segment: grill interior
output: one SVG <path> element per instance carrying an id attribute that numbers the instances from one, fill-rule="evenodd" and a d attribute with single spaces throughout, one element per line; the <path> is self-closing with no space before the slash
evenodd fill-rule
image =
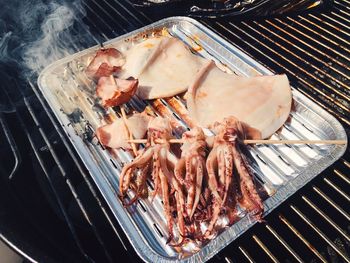
<path id="1" fill-rule="evenodd" d="M 44 176 L 46 188 L 50 192 L 59 217 L 54 217 L 51 227 L 62 229 L 59 235 L 45 228 L 46 232 L 35 226 L 34 233 L 38 231 L 44 236 L 42 246 L 26 257 L 34 259 L 45 259 L 39 249 L 45 250 L 54 260 L 114 262 L 122 255 L 134 261 L 138 260 L 120 228 L 113 218 L 89 177 L 87 172 L 67 140 L 37 88 L 34 79 L 28 80 L 26 89 L 8 89 L 2 86 L 1 97 L 10 102 L 1 109 L 0 120 L 1 129 L 0 152 L 4 164 L 1 168 L 2 180 L 10 188 L 21 207 L 25 208 L 31 202 L 22 197 L 21 192 L 29 193 L 38 189 L 21 189 L 16 182 L 32 179 L 22 177 L 26 170 L 22 168 L 27 161 L 28 151 Z M 339 0 L 334 2 L 334 7 L 326 12 L 255 21 L 234 22 L 227 19 L 214 21 L 210 20 L 200 20 L 207 26 L 276 73 L 287 73 L 294 87 L 340 120 L 349 134 L 349 77 L 350 73 L 349 65 L 350 1 Z M 350 248 L 350 205 L 349 151 L 343 157 L 273 212 L 265 218 L 267 222 L 255 226 L 213 258 L 214 262 L 295 262 L 349 262 Z M 83 43 L 67 43 L 73 50 L 77 51 L 133 30 L 161 18 L 158 14 L 145 14 L 135 9 L 126 1 L 89 0 L 82 3 L 87 13 L 83 23 L 69 29 L 76 34 L 88 34 L 92 39 Z M 33 215 L 39 213 L 42 207 L 37 207 L 34 211 L 24 219 L 36 225 L 45 219 Z M 75 215 L 70 211 L 72 207 L 76 207 L 79 215 Z M 70 196 L 73 201 L 70 206 L 66 201 L 66 196 Z M 17 129 L 21 130 L 21 135 L 15 134 Z"/>

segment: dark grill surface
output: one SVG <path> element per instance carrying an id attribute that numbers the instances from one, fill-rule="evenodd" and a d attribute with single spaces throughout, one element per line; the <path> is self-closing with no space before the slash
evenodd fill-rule
<path id="1" fill-rule="evenodd" d="M 0 90 L 0 181 L 0 206 L 0 236 L 30 260 L 45 262 L 117 262 L 122 260 L 140 261 L 91 180 L 87 172 L 59 126 L 37 87 L 34 78 L 19 84 L 15 79 L 16 73 L 4 68 L 1 72 L 3 83 Z M 340 120 L 349 135 L 350 119 L 350 55 L 350 0 L 336 0 L 332 9 L 314 13 L 254 21 L 206 20 L 200 21 L 276 73 L 287 73 L 293 86 Z M 212 262 L 350 262 L 350 159 L 348 150 L 342 158 L 266 217 L 264 222 L 255 226 L 213 258 Z M 149 10 L 136 10 L 125 0 L 85 0 L 82 5 L 87 13 L 82 23 L 76 24 L 69 28 L 71 34 L 85 36 L 83 41 L 65 43 L 75 52 L 138 28 L 162 18 L 162 14 Z"/>

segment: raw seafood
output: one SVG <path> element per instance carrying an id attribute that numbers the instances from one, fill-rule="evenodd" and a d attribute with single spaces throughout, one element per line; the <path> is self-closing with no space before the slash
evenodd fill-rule
<path id="1" fill-rule="evenodd" d="M 286 75 L 265 76 L 251 77 L 244 77 L 228 74 L 217 68 L 213 62 L 211 62 L 199 72 L 188 91 L 187 98 L 187 105 L 190 117 L 198 126 L 207 127 L 218 121 L 226 117 L 233 116 L 239 120 L 260 131 L 262 138 L 268 138 L 281 127 L 288 117 L 291 109 L 292 97 L 290 86 Z"/>
<path id="2" fill-rule="evenodd" d="M 168 240 L 174 246 L 180 246 L 187 240 L 201 241 L 210 239 L 216 228 L 218 219 L 222 216 L 227 218 L 229 226 L 238 220 L 236 207 L 237 203 L 260 221 L 264 210 L 262 201 L 257 191 L 250 166 L 240 150 L 244 146 L 240 141 L 246 138 L 259 139 L 268 137 L 282 125 L 289 114 L 291 106 L 291 93 L 287 76 L 269 76 L 249 78 L 241 77 L 223 72 L 213 62 L 192 54 L 180 40 L 170 37 L 155 37 L 135 45 L 125 52 L 126 61 L 116 79 L 114 76 L 100 78 L 97 87 L 97 93 L 105 107 L 127 102 L 135 92 L 138 80 L 122 80 L 118 78 L 137 77 L 139 82 L 136 94 L 143 99 L 149 99 L 173 96 L 189 88 L 187 99 L 189 114 L 196 126 L 183 134 L 183 143 L 179 160 L 171 151 L 169 140 L 172 136 L 172 129 L 169 118 L 156 117 L 147 124 L 147 142 L 134 160 L 123 167 L 120 177 L 120 194 L 125 206 L 132 205 L 137 199 L 149 196 L 146 180 L 150 180 L 155 185 L 151 197 L 159 196 L 162 200 L 169 233 Z M 102 143 L 110 147 L 119 147 L 129 139 L 124 123 L 100 128 L 98 135 Z M 210 127 L 215 134 L 212 146 L 207 144 L 203 131 L 200 127 Z M 111 133 L 120 134 L 119 129 L 125 129 L 120 143 L 117 138 L 106 140 Z M 125 196 L 130 188 L 134 194 L 128 201 Z M 175 239 L 174 228 L 176 224 L 180 235 Z M 142 129 L 143 135 L 133 137 L 137 139 L 145 136 L 146 130 Z M 206 160 L 208 146 L 212 148 Z M 122 87 L 124 92 L 121 97 Z M 132 132 L 132 127 L 127 123 Z"/>
<path id="3" fill-rule="evenodd" d="M 117 49 L 113 48 L 108 48 L 104 49 L 105 48 L 98 50 L 95 56 L 91 61 L 86 69 L 85 73 L 86 73 L 88 77 L 92 79 L 97 80 L 101 77 L 105 77 L 109 76 L 115 72 L 119 71 L 121 66 L 125 63 L 125 61 L 122 55 Z"/>
<path id="4" fill-rule="evenodd" d="M 169 141 L 172 136 L 172 129 L 169 118 L 156 117 L 149 123 L 146 144 L 135 159 L 123 167 L 120 178 L 120 193 L 125 205 L 132 205 L 138 198 L 148 196 L 148 192 L 145 179 L 151 180 L 154 185 L 153 197 L 159 195 L 162 199 L 169 232 L 168 242 L 174 241 L 173 227 L 176 223 L 180 234 L 175 243 L 171 243 L 172 246 L 179 246 L 188 240 L 201 241 L 211 239 L 219 217 L 224 215 L 228 220 L 229 226 L 238 220 L 236 206 L 239 205 L 260 221 L 264 210 L 262 201 L 257 191 L 252 172 L 240 149 L 245 146 L 240 142 L 245 139 L 261 139 L 259 131 L 233 117 L 226 118 L 221 122 L 216 122 L 211 129 L 215 132 L 213 145 L 208 146 L 212 148 L 206 160 L 207 148 L 206 138 L 201 128 L 195 127 L 183 134 L 182 139 L 181 156 L 179 160 L 171 151 Z M 128 189 L 134 190 L 134 195 L 127 203 L 124 199 Z M 205 222 L 206 227 L 202 229 Z"/>
<path id="5" fill-rule="evenodd" d="M 199 202 L 200 196 L 202 189 L 202 183 L 205 171 L 205 161 L 206 153 L 205 151 L 206 147 L 205 136 L 201 128 L 196 127 L 186 132 L 182 136 L 184 142 L 181 148 L 181 157 L 175 166 L 174 172 L 176 178 L 181 184 L 186 186 L 187 195 L 186 202 L 186 208 L 189 219 L 191 219 L 196 209 Z"/>
<path id="6" fill-rule="evenodd" d="M 104 125 L 98 128 L 96 132 L 96 135 L 101 143 L 103 145 L 113 149 L 122 148 L 127 150 L 131 150 L 131 144 L 127 142 L 129 138 L 128 135 L 128 131 L 123 120 L 121 119 L 116 119 L 112 123 Z M 147 127 L 151 117 L 144 113 L 134 113 L 131 117 L 127 118 L 126 122 L 129 130 L 132 134 L 134 139 L 141 139 L 145 137 L 147 131 Z"/>
<path id="7" fill-rule="evenodd" d="M 209 187 L 213 195 L 213 214 L 206 233 L 206 237 L 211 234 L 222 210 L 228 210 L 230 221 L 235 219 L 235 207 L 237 200 L 241 206 L 254 215 L 260 221 L 264 208 L 261 199 L 257 192 L 253 179 L 252 173 L 245 159 L 240 150 L 242 146 L 239 141 L 245 139 L 245 130 L 252 130 L 249 134 L 260 134 L 254 131 L 254 129 L 246 125 L 242 125 L 235 117 L 229 117 L 220 122 L 215 123 L 213 129 L 216 134 L 213 147 L 208 157 L 206 165 L 209 179 Z M 238 185 L 238 193 L 232 190 L 234 184 Z M 252 137 L 249 139 L 259 139 L 259 137 Z M 235 177 L 235 171 L 237 171 L 237 175 Z M 226 206 L 228 202 L 230 205 Z"/>
<path id="8" fill-rule="evenodd" d="M 107 107 L 117 106 L 122 104 L 128 102 L 135 93 L 137 89 L 138 85 L 138 80 L 132 79 L 125 80 L 117 78 L 115 78 L 111 75 L 108 77 L 101 77 L 98 81 L 96 88 L 96 95 L 102 99 L 102 106 Z"/>
<path id="9" fill-rule="evenodd" d="M 173 169 L 177 159 L 170 151 L 170 146 L 168 141 L 171 137 L 172 130 L 169 119 L 159 117 L 155 117 L 148 125 L 148 141 L 144 149 L 142 149 L 140 153 L 132 162 L 125 165 L 122 170 L 120 177 L 120 194 L 123 199 L 133 180 L 136 176 L 136 180 L 143 181 L 143 185 L 139 185 L 136 190 L 136 195 L 127 205 L 131 204 L 139 198 L 142 191 L 146 186 L 146 177 L 140 179 L 140 177 L 145 176 L 144 171 L 151 169 L 152 179 L 154 183 L 154 191 L 153 195 L 160 195 L 163 201 L 165 216 L 167 221 L 169 234 L 168 242 L 172 241 L 173 237 L 173 229 L 174 219 L 172 213 L 172 206 L 174 206 L 174 202 L 181 202 L 175 206 L 179 209 L 177 214 L 181 216 L 183 203 L 184 205 L 183 195 L 181 195 L 180 187 L 173 173 Z M 174 197 L 175 191 L 177 196 L 181 200 L 176 200 Z M 164 141 L 161 143 L 157 143 L 155 142 L 160 139 Z M 137 173 L 136 170 L 140 170 L 140 174 Z"/>
<path id="10" fill-rule="evenodd" d="M 126 63 L 122 68 L 121 77 L 126 78 L 131 76 L 139 80 L 139 87 L 136 94 L 143 99 L 153 99 L 173 96 L 187 90 L 197 72 L 205 65 L 206 59 L 196 55 L 192 54 L 182 41 L 176 38 L 163 36 L 148 39 L 132 47 L 125 53 Z"/>

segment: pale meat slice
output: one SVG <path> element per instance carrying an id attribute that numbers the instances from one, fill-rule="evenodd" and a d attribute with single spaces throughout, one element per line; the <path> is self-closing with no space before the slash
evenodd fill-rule
<path id="1" fill-rule="evenodd" d="M 133 79 L 123 80 L 125 79 L 114 78 L 112 75 L 108 77 L 101 77 L 98 82 L 96 89 L 97 96 L 101 98 L 103 102 L 101 102 L 104 107 L 108 107 L 117 106 L 122 104 L 128 102 L 135 93 L 137 89 L 138 85 L 138 80 Z"/>
<path id="2" fill-rule="evenodd" d="M 126 62 L 123 68 L 122 77 L 126 78 L 132 76 L 139 80 L 139 87 L 136 94 L 143 99 L 152 99 L 170 97 L 180 93 L 186 91 L 192 82 L 193 78 L 205 64 L 207 60 L 199 56 L 192 54 L 190 50 L 185 46 L 183 42 L 176 38 L 163 36 L 149 39 L 137 44 L 128 50 L 125 54 L 126 58 Z"/>
<path id="3" fill-rule="evenodd" d="M 281 127 L 288 117 L 291 109 L 292 101 L 291 89 L 286 75 L 265 76 L 251 77 L 242 77 L 226 73 L 217 68 L 214 63 L 209 63 L 196 77 L 187 94 L 187 105 L 190 117 L 196 124 L 202 127 L 208 127 L 216 122 L 230 116 L 234 116 L 239 120 L 260 131 L 262 138 L 268 138 Z"/>
<path id="4" fill-rule="evenodd" d="M 128 136 L 128 130 L 126 129 L 124 121 L 121 119 L 117 119 L 110 124 L 104 125 L 98 128 L 96 132 L 96 135 L 101 143 L 103 145 L 110 148 L 115 149 L 121 148 L 129 150 L 132 149 L 131 145 L 128 141 L 129 137 Z M 147 131 L 148 123 L 153 118 L 144 113 L 137 113 L 134 114 L 126 120 L 127 125 L 129 130 L 132 134 L 134 139 L 141 139 L 145 137 Z"/>
<path id="5" fill-rule="evenodd" d="M 125 52 L 126 61 L 122 68 L 121 77 L 127 78 L 131 76 L 138 78 L 146 67 L 152 62 L 154 58 L 158 56 L 158 54 L 161 49 L 159 47 L 162 42 L 163 38 L 161 37 L 153 37 L 155 38 L 150 38 L 146 40 L 134 45 L 129 49 Z"/>
<path id="6" fill-rule="evenodd" d="M 98 50 L 95 56 L 91 61 L 86 69 L 86 73 L 89 78 L 97 80 L 101 77 L 106 77 L 120 70 L 120 68 L 125 62 L 125 61 L 122 55 L 117 49 L 113 48 L 105 48 L 107 49 L 102 49 Z"/>

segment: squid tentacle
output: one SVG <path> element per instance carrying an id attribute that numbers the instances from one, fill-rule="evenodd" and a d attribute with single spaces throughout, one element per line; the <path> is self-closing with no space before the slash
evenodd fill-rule
<path id="1" fill-rule="evenodd" d="M 242 206 L 250 212 L 254 212 L 254 216 L 259 220 L 261 219 L 261 216 L 264 209 L 261 198 L 260 197 L 256 190 L 251 173 L 243 158 L 239 152 L 236 145 L 232 147 L 234 155 L 234 161 L 238 171 L 240 179 L 240 188 L 242 196 L 239 201 Z"/>
<path id="2" fill-rule="evenodd" d="M 199 202 L 200 197 L 201 193 L 202 185 L 204 170 L 204 159 L 201 157 L 197 157 L 196 165 L 197 164 L 196 182 L 195 197 L 194 202 L 191 213 L 190 214 L 190 219 L 192 219 L 192 217 L 196 209 Z"/>
<path id="3" fill-rule="evenodd" d="M 167 160 L 167 154 L 166 151 L 168 150 L 163 147 L 162 146 L 159 153 L 161 170 L 160 168 L 160 177 L 162 192 L 162 197 L 164 205 L 164 210 L 166 218 L 168 225 L 169 236 L 167 242 L 168 244 L 173 238 L 173 218 L 171 212 L 170 200 L 169 191 L 169 187 L 167 175 L 168 171 L 166 162 Z"/>
<path id="4" fill-rule="evenodd" d="M 217 147 L 214 147 L 210 153 L 207 160 L 206 165 L 209 180 L 208 181 L 209 187 L 214 197 L 221 202 L 222 202 L 222 200 L 217 190 L 218 188 L 218 183 L 216 177 L 214 165 L 217 163 L 217 151 L 218 151 Z"/>
<path id="5" fill-rule="evenodd" d="M 185 181 L 183 177 L 183 171 L 185 167 L 185 158 L 180 158 L 175 165 L 174 172 L 174 174 L 176 178 L 181 185 L 184 185 Z"/>
<path id="6" fill-rule="evenodd" d="M 205 236 L 208 237 L 212 232 L 219 217 L 221 210 L 221 202 L 217 200 L 214 200 L 213 209 L 212 219 L 211 220 L 206 231 Z"/>
<path id="7" fill-rule="evenodd" d="M 154 200 L 155 196 L 159 193 L 160 189 L 160 181 L 159 172 L 160 168 L 159 153 L 159 149 L 155 149 L 153 158 L 152 177 L 152 178 L 154 182 L 154 189 L 152 195 L 152 201 Z"/>
<path id="8" fill-rule="evenodd" d="M 224 145 L 219 144 L 221 145 L 217 146 L 218 150 L 217 154 L 218 166 L 218 176 L 220 184 L 220 186 L 224 186 L 225 184 L 225 175 L 226 177 L 225 170 L 225 162 L 224 149 Z"/>
<path id="9" fill-rule="evenodd" d="M 225 170 L 225 184 L 223 200 L 223 205 L 225 205 L 230 185 L 231 185 L 233 174 L 233 155 L 232 146 L 226 143 L 224 152 Z"/>
<path id="10" fill-rule="evenodd" d="M 124 166 L 120 175 L 119 186 L 119 190 L 122 196 L 126 195 L 125 194 L 125 190 L 123 189 L 128 189 L 130 182 L 132 174 L 132 171 L 130 174 L 129 170 L 134 170 L 134 168 L 139 168 L 143 165 L 151 160 L 153 152 L 153 148 L 149 148 L 130 163 L 129 163 Z M 127 180 L 126 179 L 124 184 L 124 180 L 125 176 Z"/>
<path id="11" fill-rule="evenodd" d="M 146 184 L 146 180 L 147 178 L 150 165 L 151 164 L 146 164 L 146 165 L 143 169 L 142 167 L 141 173 L 138 177 L 136 181 L 136 193 L 134 197 L 127 203 L 124 203 L 124 206 L 130 206 L 138 200 L 138 199 L 142 194 L 144 187 Z"/>
<path id="12" fill-rule="evenodd" d="M 190 171 L 189 180 L 191 180 L 187 183 L 189 184 L 188 188 L 187 197 L 186 210 L 187 208 L 187 214 L 190 215 L 194 204 L 195 194 L 195 175 L 194 170 L 195 172 L 195 167 L 194 160 L 190 158 L 189 157 L 190 161 L 190 167 L 189 165 Z"/>

